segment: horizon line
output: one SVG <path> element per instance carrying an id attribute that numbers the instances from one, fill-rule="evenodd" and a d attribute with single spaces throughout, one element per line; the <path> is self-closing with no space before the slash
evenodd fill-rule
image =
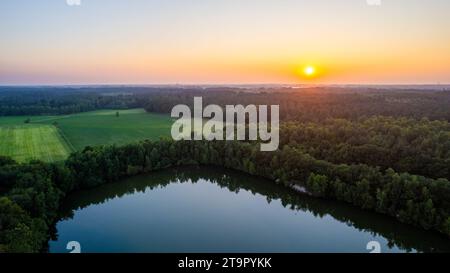
<path id="1" fill-rule="evenodd" d="M 450 82 L 448 83 L 318 83 L 314 84 L 302 83 L 90 83 L 50 84 L 46 83 L 42 84 L 7 84 L 0 83 L 0 87 L 83 87 L 96 86 L 113 87 L 118 86 L 141 87 L 164 86 L 236 86 L 283 86 L 287 87 L 298 86 L 312 87 L 333 86 L 337 87 L 342 86 L 437 86 L 450 86 Z"/>

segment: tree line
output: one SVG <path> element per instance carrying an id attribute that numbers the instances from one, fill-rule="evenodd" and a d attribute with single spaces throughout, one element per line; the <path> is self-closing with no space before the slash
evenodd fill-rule
<path id="1" fill-rule="evenodd" d="M 327 87 L 318 87 L 316 88 L 292 89 L 286 88 L 282 89 L 230 90 L 220 90 L 212 91 L 208 89 L 202 90 L 179 90 L 171 92 L 154 93 L 148 96 L 148 102 L 145 107 L 148 112 L 170 113 L 172 108 L 178 104 L 184 104 L 192 107 L 194 96 L 201 96 L 205 104 L 216 104 L 220 106 L 241 104 L 246 105 L 252 104 L 257 105 L 280 105 L 280 120 L 285 121 L 309 121 L 314 122 L 332 118 L 355 120 L 365 117 L 377 116 L 404 117 L 416 119 L 427 118 L 431 120 L 445 120 L 450 121 L 450 91 L 429 90 L 425 91 L 389 90 L 346 89 Z"/>
<path id="2" fill-rule="evenodd" d="M 242 104 L 269 105 L 273 104 L 280 105 L 280 117 L 282 121 L 318 121 L 330 118 L 340 118 L 352 120 L 376 115 L 420 119 L 426 117 L 431 120 L 450 120 L 450 90 L 429 90 L 383 89 L 322 87 L 297 89 L 285 87 L 274 87 L 266 88 L 254 87 L 250 88 L 204 87 L 185 87 L 169 86 L 165 87 L 127 86 L 100 86 L 98 87 L 0 87 L 0 116 L 13 115 L 22 115 L 67 114 L 101 109 L 145 107 L 149 112 L 170 113 L 173 107 L 178 104 L 192 105 L 194 96 L 201 96 L 206 104 L 216 104 L 220 106 Z"/>
<path id="3" fill-rule="evenodd" d="M 91 111 L 102 109 L 124 109 L 142 107 L 141 100 L 138 96 L 124 92 L 119 92 L 115 89 L 111 90 L 107 89 L 80 88 L 34 87 L 0 87 L 0 116 L 60 115 Z"/>

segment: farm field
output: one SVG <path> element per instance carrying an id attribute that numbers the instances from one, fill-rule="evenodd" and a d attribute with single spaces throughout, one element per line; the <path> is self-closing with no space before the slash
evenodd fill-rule
<path id="1" fill-rule="evenodd" d="M 33 158 L 51 162 L 63 160 L 74 150 L 80 150 L 87 146 L 93 146 L 107 144 L 114 144 L 121 145 L 146 139 L 158 139 L 163 136 L 170 136 L 170 129 L 173 123 L 171 117 L 166 115 L 148 113 L 141 109 L 132 109 L 128 110 L 103 110 L 62 116 L 0 117 L 0 155 L 10 156 L 16 160 L 22 162 Z M 29 124 L 23 123 L 27 118 L 31 118 Z M 115 115 L 119 111 L 119 116 Z"/>
<path id="2" fill-rule="evenodd" d="M 0 155 L 9 156 L 19 162 L 24 162 L 33 159 L 39 159 L 46 162 L 51 162 L 62 161 L 70 154 L 71 150 L 69 147 L 61 137 L 56 127 L 48 125 L 23 124 L 25 125 L 18 125 L 0 126 Z"/>
<path id="3" fill-rule="evenodd" d="M 162 136 L 170 136 L 170 130 L 172 123 L 170 116 L 157 114 L 151 114 L 146 112 L 142 109 L 132 109 L 130 110 L 104 110 L 82 113 L 68 116 L 54 117 L 49 117 L 33 120 L 33 123 L 56 125 L 60 130 L 69 143 L 73 146 L 75 150 L 80 150 L 87 146 L 93 146 L 107 144 L 113 144 L 122 145 L 128 143 L 145 139 L 158 139 Z M 120 112 L 117 118 L 116 112 Z"/>

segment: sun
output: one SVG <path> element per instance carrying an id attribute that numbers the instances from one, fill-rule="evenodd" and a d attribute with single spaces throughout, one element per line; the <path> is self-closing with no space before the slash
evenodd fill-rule
<path id="1" fill-rule="evenodd" d="M 322 68 L 320 68 L 314 65 L 310 64 L 304 64 L 302 65 L 297 67 L 297 69 L 295 72 L 297 77 L 305 81 L 314 81 L 318 78 L 322 76 L 323 72 Z"/>
<path id="2" fill-rule="evenodd" d="M 303 71 L 306 76 L 313 76 L 315 74 L 316 70 L 313 66 L 308 66 L 304 68 L 304 71 Z"/>

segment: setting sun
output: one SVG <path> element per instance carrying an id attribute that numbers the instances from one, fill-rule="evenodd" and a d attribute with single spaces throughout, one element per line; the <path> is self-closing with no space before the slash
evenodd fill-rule
<path id="1" fill-rule="evenodd" d="M 311 76 L 315 74 L 315 68 L 311 66 L 307 66 L 304 70 L 304 74 L 307 76 Z"/>

